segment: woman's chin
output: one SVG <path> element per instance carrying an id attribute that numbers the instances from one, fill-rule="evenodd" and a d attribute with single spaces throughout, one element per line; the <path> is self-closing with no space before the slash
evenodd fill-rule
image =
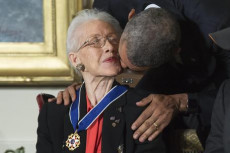
<path id="1" fill-rule="evenodd" d="M 113 70 L 109 69 L 111 70 L 107 69 L 106 72 L 101 73 L 101 76 L 112 77 L 116 76 L 121 73 L 121 68 Z"/>

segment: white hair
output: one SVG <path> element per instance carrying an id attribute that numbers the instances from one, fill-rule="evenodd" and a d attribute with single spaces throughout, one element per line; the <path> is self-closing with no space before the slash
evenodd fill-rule
<path id="1" fill-rule="evenodd" d="M 109 14 L 105 12 L 95 9 L 86 9 L 77 13 L 77 15 L 72 21 L 68 29 L 67 38 L 67 43 L 66 41 L 67 49 L 67 53 L 75 51 L 80 47 L 79 40 L 80 35 L 77 34 L 79 33 L 76 33 L 76 29 L 78 29 L 82 24 L 87 22 L 91 20 L 100 20 L 110 24 L 116 31 L 119 36 L 121 35 L 122 31 L 118 21 L 113 17 Z"/>

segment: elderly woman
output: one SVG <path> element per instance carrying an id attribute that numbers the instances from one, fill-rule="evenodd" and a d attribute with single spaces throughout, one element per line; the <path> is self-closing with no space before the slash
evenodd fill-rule
<path id="1" fill-rule="evenodd" d="M 44 105 L 40 113 L 38 121 L 39 122 L 38 129 L 37 153 L 57 153 L 61 152 L 92 153 L 124 153 L 161 153 L 165 152 L 164 145 L 160 136 L 152 142 L 147 142 L 141 143 L 132 139 L 133 132 L 130 127 L 132 123 L 138 116 L 142 112 L 143 108 L 138 108 L 135 104 L 136 101 L 140 100 L 148 94 L 145 92 L 139 91 L 120 85 L 114 80 L 114 76 L 120 73 L 121 67 L 118 52 L 118 46 L 121 30 L 118 22 L 111 16 L 107 13 L 92 9 L 93 10 L 83 10 L 73 20 L 68 30 L 67 43 L 67 50 L 69 57 L 71 63 L 83 77 L 84 81 L 81 87 L 77 92 L 77 99 L 71 106 L 58 105 L 55 103 L 48 103 Z"/>

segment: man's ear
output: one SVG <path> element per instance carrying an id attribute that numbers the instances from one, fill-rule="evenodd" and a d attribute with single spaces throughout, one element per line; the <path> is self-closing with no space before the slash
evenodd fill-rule
<path id="1" fill-rule="evenodd" d="M 69 60 L 73 67 L 74 67 L 78 66 L 76 65 L 82 62 L 80 60 L 78 57 L 76 52 L 70 52 L 68 58 L 69 56 Z"/>
<path id="2" fill-rule="evenodd" d="M 129 11 L 128 20 L 130 20 L 135 14 L 135 9 L 131 9 L 130 13 Z"/>

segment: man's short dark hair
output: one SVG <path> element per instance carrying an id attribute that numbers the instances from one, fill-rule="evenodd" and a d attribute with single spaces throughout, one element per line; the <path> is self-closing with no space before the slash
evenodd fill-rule
<path id="1" fill-rule="evenodd" d="M 180 30 L 179 25 L 172 15 L 163 9 L 159 8 L 150 8 L 134 16 L 127 24 L 124 30 L 122 38 L 126 41 L 127 45 L 127 54 L 128 58 L 133 65 L 138 66 L 142 66 L 140 67 L 147 66 L 156 67 L 168 62 L 173 58 L 174 51 L 179 47 L 180 37 Z"/>

